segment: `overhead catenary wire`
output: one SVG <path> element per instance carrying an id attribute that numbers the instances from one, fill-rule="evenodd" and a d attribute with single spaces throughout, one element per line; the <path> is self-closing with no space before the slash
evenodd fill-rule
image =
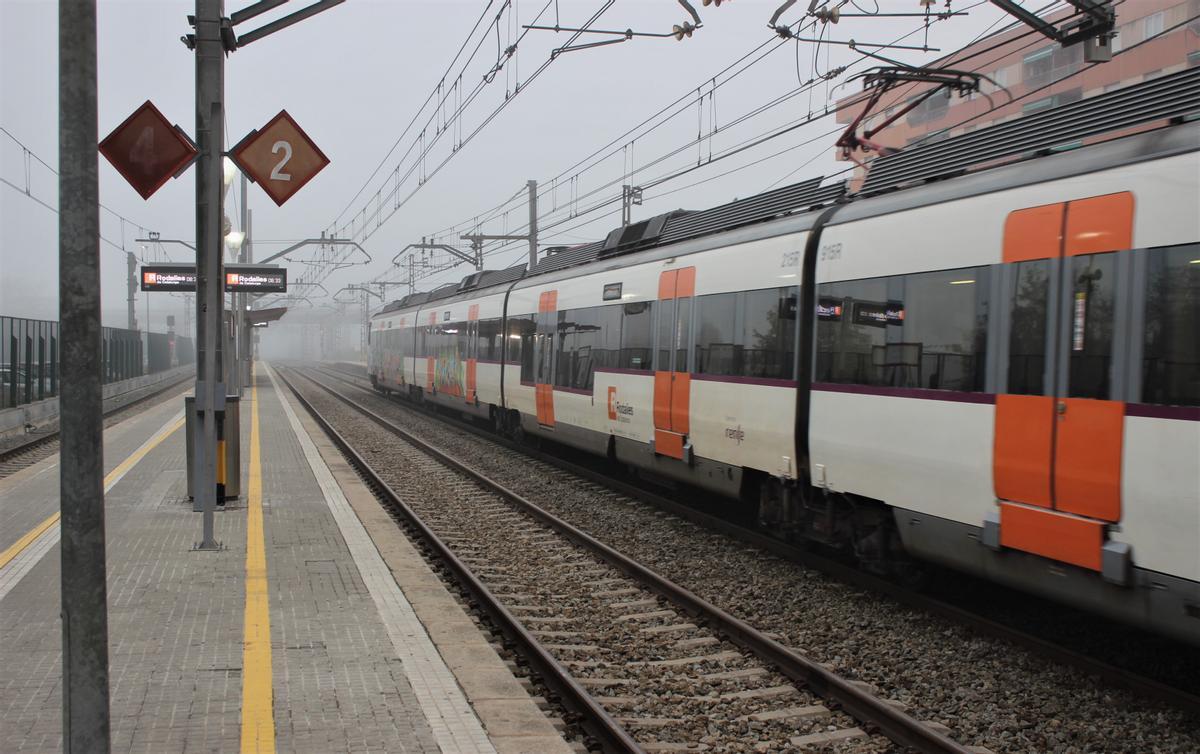
<path id="1" fill-rule="evenodd" d="M 393 215 L 431 178 L 454 157 L 545 70 L 556 58 L 550 57 L 523 82 L 518 84 L 488 116 L 466 136 L 461 138 L 458 143 L 443 160 L 431 169 L 426 168 L 423 177 L 414 191 L 400 199 L 400 186 L 410 178 L 440 140 L 442 133 L 421 141 L 417 157 L 405 173 L 399 174 L 400 165 L 411 155 L 417 142 L 413 143 L 400 159 L 394 172 L 398 177 L 386 198 L 392 203 L 385 218 L 381 210 L 371 213 L 368 205 L 353 216 L 361 218 L 357 227 L 351 222 L 332 228 L 335 234 L 348 233 L 359 240 L 364 240 L 377 231 L 385 219 Z M 510 46 L 500 51 L 493 67 L 476 85 L 451 115 L 451 119 L 460 119 L 465 111 L 488 86 L 490 74 L 498 72 L 508 59 L 512 58 L 528 31 L 519 34 Z M 585 26 L 594 22 L 602 12 L 612 5 L 613 0 L 606 0 L 600 9 L 594 13 Z M 540 18 L 551 7 L 553 0 L 548 0 L 535 18 Z M 492 24 L 498 31 L 500 17 L 499 13 Z M 464 66 L 468 65 L 478 50 L 478 45 Z M 511 7 L 507 1 L 501 9 Z M 373 221 L 375 227 L 369 227 Z"/>
<path id="2" fill-rule="evenodd" d="M 549 180 L 551 185 L 574 172 L 578 175 L 605 160 L 615 152 L 621 149 L 623 144 L 642 138 L 692 107 L 701 105 L 704 96 L 703 85 L 692 89 L 633 127 Z M 724 74 L 774 42 L 775 47 L 756 58 L 728 78 L 717 83 L 716 87 L 726 84 L 745 72 L 754 65 L 760 62 L 786 41 L 773 36 L 733 62 L 710 80 L 717 81 Z M 733 126 L 791 98 L 804 91 L 811 91 L 811 87 L 803 86 L 803 80 L 801 87 L 781 95 L 774 100 L 732 121 L 728 125 Z M 667 112 L 671 112 L 652 127 L 636 137 L 630 138 L 632 133 Z M 484 214 L 501 212 L 509 203 L 505 203 Z M 986 4 L 985 0 L 969 6 L 966 10 Z M 911 33 L 901 36 L 897 42 L 921 30 L 917 29 Z M 452 233 L 460 226 L 456 226 L 446 229 L 444 233 Z M 814 25 L 816 20 L 809 20 L 806 26 Z M 694 140 L 691 145 L 699 145 L 698 140 Z M 709 133 L 708 138 L 712 137 L 716 133 Z M 701 132 L 703 120 L 701 117 Z"/>
<path id="3" fill-rule="evenodd" d="M 964 55 L 961 54 L 969 45 L 938 60 L 945 65 L 952 61 L 959 63 L 963 61 L 978 58 L 996 49 L 1017 45 L 1021 41 L 1030 37 L 1034 37 L 1033 42 L 1028 43 L 1016 50 L 1009 49 L 1005 51 L 997 58 L 980 64 L 979 69 L 984 70 L 999 58 L 1006 57 L 1014 52 L 1027 47 L 1040 41 L 1041 37 L 1031 30 L 1020 35 L 999 41 L 993 45 L 980 50 L 976 50 Z M 619 197 L 612 197 L 596 203 L 595 205 L 581 209 L 578 208 L 578 203 L 580 199 L 584 199 L 593 194 L 597 193 L 597 189 L 581 195 L 576 191 L 572 191 L 572 200 L 568 206 L 571 208 L 569 216 L 559 221 L 546 223 L 542 227 L 543 231 L 551 231 L 561 227 L 573 219 L 596 212 L 619 201 Z M 745 166 L 738 167 L 722 173 L 717 176 L 713 176 L 688 185 L 655 196 L 664 196 L 684 189 L 692 187 L 729 174 L 761 162 L 787 152 L 801 147 L 810 142 L 805 143 L 789 147 L 765 158 L 761 158 Z M 691 172 L 697 168 L 693 167 L 671 173 L 664 176 L 656 177 L 654 185 L 658 185 L 677 178 Z M 765 135 L 765 138 L 756 141 L 748 146 L 755 146 L 759 143 L 763 143 L 779 136 L 795 127 L 794 126 L 788 129 L 782 129 L 777 133 Z M 594 219 L 577 223 L 570 228 L 563 228 L 561 232 L 566 233 L 584 226 L 596 220 Z M 1018 99 L 1023 99 L 1038 91 L 1042 91 L 1049 87 L 1061 82 L 1068 76 L 1046 85 L 1033 92 L 1024 95 Z M 973 44 L 993 29 L 999 21 L 992 23 L 989 27 L 979 34 L 970 44 Z M 500 246 L 488 251 L 488 255 L 497 254 L 505 254 L 504 248 L 505 244 L 500 244 Z M 719 158 L 724 159 L 730 157 L 737 153 L 745 150 L 745 148 L 739 148 L 735 151 L 731 151 L 726 154 L 722 154 Z M 1062 3 L 1054 2 L 1037 11 L 1041 13 Z M 852 107 L 861 99 L 851 100 L 844 105 L 847 107 Z M 976 115 L 964 122 L 967 122 L 972 119 L 985 116 L 990 110 Z M 833 110 L 823 113 L 819 117 L 826 117 L 834 112 Z M 685 106 L 685 108 L 696 104 L 697 99 L 691 99 L 690 104 Z M 557 179 L 552 179 L 551 186 L 548 190 L 553 190 Z M 437 272 L 437 265 L 430 269 L 430 273 Z M 923 26 L 911 33 L 918 33 L 922 31 L 924 27 Z M 639 167 L 637 172 L 640 172 L 649 165 Z M 834 130 L 826 134 L 822 134 L 822 137 L 837 132 Z M 609 214 L 615 214 L 616 210 L 600 216 L 605 217 Z M 794 92 L 780 96 L 785 97 L 790 95 L 794 96 Z M 661 113 L 670 107 L 669 105 L 658 112 Z M 572 176 L 572 187 L 577 184 Z M 648 122 L 655 116 L 652 116 L 642 123 Z M 610 145 L 619 141 L 619 138 L 612 141 Z M 1005 33 L 1010 29 L 1006 28 L 1000 32 Z M 756 50 L 761 49 L 765 45 L 760 45 Z M 506 205 L 500 205 L 498 209 L 502 209 Z M 443 269 L 447 269 L 454 265 L 448 265 Z M 594 155 L 601 151 L 602 149 L 592 153 Z M 1001 106 L 1006 106 L 1010 103 L 1006 102 Z M 706 163 L 700 167 L 705 167 L 710 163 Z M 556 233 L 547 237 L 556 237 Z M 1017 26 L 1020 24 L 1010 24 L 1010 26 Z M 608 186 L 610 186 L 615 182 L 609 182 Z M 838 175 L 849 171 L 842 171 Z M 789 175 L 794 174 L 794 169 Z M 982 2 L 974 5 L 982 5 Z M 863 61 L 855 61 L 856 64 Z M 952 127 L 958 127 L 959 123 Z M 695 139 L 691 144 L 695 145 Z M 692 90 L 694 96 L 695 90 Z M 570 171 L 564 171 L 565 174 Z M 629 176 L 622 176 L 626 178 Z"/>
<path id="4" fill-rule="evenodd" d="M 403 205 L 399 195 L 401 184 L 420 170 L 418 189 L 442 167 L 429 172 L 426 161 L 429 152 L 448 132 L 454 134 L 456 142 L 451 148 L 451 157 L 457 154 L 468 140 L 461 137 L 461 122 L 463 114 L 488 83 L 488 75 L 483 76 L 469 95 L 463 96 L 462 77 L 489 38 L 492 27 L 498 28 L 505 9 L 511 7 L 511 0 L 505 0 L 453 78 L 456 85 L 442 89 L 443 94 L 400 159 L 390 175 L 358 212 L 340 226 L 337 222 L 365 191 L 407 135 L 413 132 L 432 97 L 437 95 L 437 87 L 374 171 L 369 179 L 331 224 L 326 232 L 332 238 L 347 234 L 355 240 L 364 240 L 368 237 L 367 228 L 373 218 L 381 218 L 386 200 L 390 205 L 389 218 Z M 306 286 L 321 282 L 345 263 L 349 250 L 335 247 L 321 252 L 307 271 L 296 282 Z M 447 70 L 452 72 L 481 22 L 478 21 Z M 434 136 L 428 136 L 431 125 L 435 125 L 440 113 L 444 124 L 448 119 L 454 128 L 434 128 Z M 452 93 L 456 104 L 448 118 L 442 109 Z M 400 168 L 415 150 L 419 150 L 408 170 L 401 177 Z M 504 59 L 498 58 L 491 70 L 497 70 L 503 66 Z M 546 12 L 553 0 L 548 0 L 539 13 L 538 18 Z M 493 3 L 489 2 L 480 17 L 485 18 Z M 385 197 L 384 192 L 388 182 L 392 182 L 392 189 Z M 383 224 L 379 220 L 374 231 Z M 505 100 L 504 105 L 511 101 L 511 97 Z M 516 50 L 510 46 L 510 55 Z M 442 82 L 449 74 L 443 74 Z M 374 201 L 374 213 L 370 208 Z"/>
<path id="5" fill-rule="evenodd" d="M 363 184 L 334 219 L 331 225 L 335 225 L 355 203 L 375 178 L 391 156 L 409 132 L 427 106 L 442 89 L 447 78 L 481 24 L 486 17 L 489 10 L 494 4 L 496 0 L 488 0 L 467 36 L 462 42 L 439 79 L 437 84 L 376 166 Z M 443 106 L 443 102 L 439 102 L 439 108 Z"/>
<path id="6" fill-rule="evenodd" d="M 35 161 L 46 169 L 57 179 L 59 175 L 59 171 L 20 140 L 5 127 L 0 126 L 0 131 L 22 150 L 25 156 L 25 185 L 21 186 L 0 175 L 0 182 L 26 197 L 30 200 L 55 214 L 59 213 L 58 207 L 34 195 L 32 188 L 32 176 L 30 160 Z M 124 224 L 137 228 L 143 235 L 148 231 L 145 226 L 117 212 L 103 203 L 99 203 L 100 209 L 108 213 L 121 223 L 122 237 L 120 244 L 102 235 L 99 236 L 102 242 L 123 253 L 127 252 L 124 242 Z M 135 255 L 144 264 L 147 260 Z"/>
<path id="7" fill-rule="evenodd" d="M 356 232 L 352 227 L 351 232 L 358 240 L 367 240 L 378 231 L 386 220 L 393 216 L 417 194 L 428 180 L 438 173 L 471 141 L 480 133 L 557 59 L 551 56 L 537 68 L 522 85 L 486 116 L 462 141 L 458 149 L 445 156 L 433 169 L 425 174 L 425 180 L 419 183 L 403 198 L 399 198 L 399 181 L 388 198 L 394 200 L 390 209 L 385 216 L 382 212 L 368 214 L 364 211 L 362 224 Z M 585 27 L 596 21 L 601 13 L 613 4 L 614 0 L 606 0 L 605 4 L 586 22 Z M 434 147 L 432 142 L 422 150 L 421 157 L 425 156 Z M 478 88 L 468 100 L 468 105 L 482 89 Z M 414 172 L 411 166 L 404 176 L 405 181 Z M 543 13 L 550 5 L 549 1 L 543 8 Z M 577 32 L 571 39 L 579 37 Z M 367 226 L 374 222 L 372 228 Z"/>
<path id="8" fill-rule="evenodd" d="M 637 126 L 625 132 L 622 136 L 611 140 L 608 144 L 577 163 L 578 166 L 591 160 L 587 167 L 594 167 L 612 154 L 624 148 L 618 143 L 642 125 L 653 122 L 658 116 L 675 108 L 671 115 L 658 121 L 646 133 L 662 126 L 674 117 L 703 102 L 703 97 L 707 96 L 703 83 L 699 89 L 693 89 L 661 109 Z M 753 116 L 781 103 L 815 85 L 820 83 L 821 79 L 813 78 L 806 85 L 777 97 L 771 102 L 757 108 L 733 120 L 721 127 L 714 126 L 711 133 L 705 135 L 702 128 L 696 139 L 638 167 L 635 172 L 642 172 L 694 146 L 701 145 L 705 138 L 711 139 L 718 133 L 741 123 Z M 772 37 L 741 57 L 716 76 L 706 80 L 705 84 L 717 81 L 721 76 L 774 42 L 775 46 L 720 83 L 727 83 L 748 70 L 750 66 L 760 61 L 782 44 L 783 40 Z M 582 210 L 576 209 L 565 218 L 567 222 L 576 217 L 594 212 L 601 208 L 619 200 L 618 196 Z M 619 182 L 619 178 L 614 181 L 610 181 L 584 194 L 575 194 L 572 206 L 577 207 L 579 200 L 588 198 Z M 428 269 L 430 275 L 442 271 L 441 266 L 435 266 Z M 919 28 L 899 37 L 898 41 L 919 32 Z M 704 161 L 685 172 L 708 165 L 711 161 Z M 487 253 L 494 253 L 500 250 L 506 245 L 502 243 Z M 543 226 L 543 230 L 550 230 L 561 222 Z M 616 147 L 604 155 L 596 159 L 607 147 Z M 725 154 L 720 157 L 713 155 L 713 159 L 721 159 L 731 155 Z M 559 174 L 556 179 L 568 174 L 571 169 Z M 386 271 L 379 276 L 379 278 L 387 277 L 390 271 Z M 803 119 L 799 125 L 805 125 L 810 119 Z M 827 111 L 822 116 L 827 115 L 832 111 Z M 574 177 L 578 179 L 579 171 Z M 715 117 L 711 122 L 715 124 Z M 551 179 L 552 186 L 555 179 Z M 521 226 L 522 230 L 528 226 Z M 781 135 L 777 132 L 774 136 Z"/>
<path id="9" fill-rule="evenodd" d="M 804 118 L 782 127 L 779 127 L 774 133 L 768 133 L 750 140 L 748 140 L 736 145 L 720 155 L 717 159 L 725 159 L 743 151 L 749 148 L 773 139 L 792 131 L 815 120 L 834 114 L 837 110 L 831 109 L 815 117 Z M 665 177 L 659 177 L 648 183 L 643 187 L 648 188 L 658 184 L 681 176 L 694 171 L 699 167 L 706 167 L 708 163 L 700 166 L 692 166 L 675 172 Z M 661 157 L 657 160 L 647 164 L 646 167 L 650 167 L 666 158 L 677 154 L 692 145 L 684 145 Z M 1036 32 L 1030 31 L 1025 33 L 1020 37 L 1035 37 L 1033 44 L 1040 40 Z M 795 96 L 801 92 L 794 90 L 782 96 L 784 98 L 789 98 Z M 844 104 L 843 109 L 855 106 L 859 100 L 855 100 Z M 828 136 L 841 130 L 839 127 L 824 134 L 817 138 L 821 138 Z M 848 65 L 847 68 L 865 61 L 861 59 Z M 1019 37 L 1005 42 L 1005 44 L 1011 44 L 1021 38 Z M 619 200 L 619 197 L 613 197 L 606 202 L 609 203 Z M 992 60 L 983 64 L 984 68 L 990 65 L 996 60 Z M 614 182 L 610 182 L 600 189 L 612 186 Z M 905 36 L 922 31 L 918 29 Z M 1001 57 L 1011 54 L 1011 51 L 1004 53 Z M 598 192 L 594 191 L 588 194 L 590 195 Z M 771 157 L 781 154 L 782 153 L 777 153 Z M 810 142 L 804 142 L 801 146 Z M 791 148 L 783 151 L 789 151 L 793 148 Z M 976 3 L 977 6 L 983 3 Z M 903 39 L 903 36 L 897 39 Z"/>
<path id="10" fill-rule="evenodd" d="M 806 85 L 780 95 L 770 102 L 759 106 L 748 112 L 715 129 L 711 134 L 700 134 L 694 139 L 638 167 L 635 172 L 642 172 L 663 162 L 701 143 L 706 138 L 711 140 L 713 136 L 779 104 L 783 103 L 820 83 L 820 79 L 809 79 Z M 712 162 L 728 157 L 812 122 L 817 118 L 808 117 L 792 123 L 786 127 L 778 128 L 762 137 L 749 140 L 721 153 L 713 155 L 712 159 L 665 177 L 659 178 L 653 183 L 647 183 L 642 187 L 646 188 L 706 166 Z M 618 196 L 607 199 L 602 202 L 587 209 L 574 211 L 566 220 L 595 211 L 602 207 L 620 200 Z M 619 183 L 621 179 L 616 179 L 608 182 L 576 198 L 585 199 Z M 913 34 L 919 33 L 922 29 L 915 29 L 896 39 L 899 41 Z M 819 117 L 824 117 L 833 113 L 832 109 L 822 113 Z M 557 226 L 554 224 L 543 226 L 543 230 L 548 230 Z M 685 105 L 685 108 L 693 105 L 700 100 L 696 99 Z M 755 51 L 740 58 L 739 63 Z M 681 102 L 685 98 L 679 98 L 675 102 Z M 765 45 L 761 45 L 755 49 L 760 50 Z M 650 118 L 642 123 L 650 122 Z"/>
<path id="11" fill-rule="evenodd" d="M 571 191 L 571 207 L 577 203 L 578 177 L 608 159 L 628 144 L 645 137 L 699 104 L 698 88 L 692 88 L 682 95 L 546 181 L 541 181 L 540 198 L 553 191 L 559 182 L 568 181 Z M 783 40 L 771 36 L 704 81 L 717 81 L 717 89 L 739 77 L 783 45 Z M 526 189 L 522 188 L 504 202 L 477 215 L 473 223 L 458 223 L 434 234 L 439 237 L 453 237 L 464 229 L 496 219 L 515 208 L 514 202 L 523 202 Z M 763 53 L 725 78 L 722 77 L 758 53 Z"/>
<path id="12" fill-rule="evenodd" d="M 694 87 L 640 122 L 595 150 L 547 181 L 542 182 L 542 186 L 550 186 L 539 191 L 539 197 L 543 196 L 558 183 L 569 180 L 574 185 L 574 176 L 582 173 L 592 166 L 608 158 L 623 145 L 636 138 L 642 138 L 692 107 L 696 104 Z M 783 44 L 783 40 L 774 37 L 770 37 L 705 80 L 718 79 L 718 87 L 728 83 L 744 73 L 757 64 Z M 498 218 L 512 207 L 514 200 L 523 200 L 526 189 L 522 188 L 506 201 L 477 215 L 479 224 Z M 438 232 L 436 236 L 450 236 L 471 226 L 466 223 L 460 223 Z M 733 73 L 726 80 L 721 77 L 768 47 L 773 47 Z M 636 137 L 633 136 L 636 132 L 664 115 L 667 116 Z"/>
<path id="13" fill-rule="evenodd" d="M 976 51 L 968 55 L 958 58 L 959 61 L 963 60 L 972 59 L 998 48 L 1014 44 L 1028 37 L 1035 37 L 1032 41 L 1015 50 L 1008 50 L 1003 53 L 997 58 L 985 62 L 979 67 L 985 68 L 1001 58 L 1010 55 L 1015 51 L 1017 52 L 1041 41 L 1040 37 L 1035 33 L 1031 31 L 999 42 L 982 50 Z M 673 193 L 684 188 L 688 188 L 731 173 L 773 158 L 783 153 L 793 150 L 813 141 L 811 140 L 802 144 L 786 148 L 786 149 L 755 161 L 745 166 L 738 167 L 720 174 L 689 185 L 689 186 L 663 193 L 657 196 Z M 549 223 L 542 226 L 544 230 L 552 230 L 573 218 L 596 211 L 614 203 L 619 200 L 619 197 L 613 197 L 596 203 L 593 207 L 572 214 L 572 216 L 556 223 Z M 691 172 L 695 169 L 694 167 L 685 169 L 661 178 L 655 180 L 655 184 L 647 184 L 654 185 L 671 180 L 687 173 Z M 1019 100 L 1037 93 L 1057 84 L 1073 75 L 1076 75 L 1080 72 L 1075 73 L 1061 78 L 1057 80 L 1026 94 L 1021 96 Z M 984 117 L 989 112 L 994 111 L 997 107 L 1008 106 L 1010 102 L 1006 102 L 1002 105 L 991 107 L 987 112 L 977 114 L 962 122 L 965 123 L 979 117 Z M 595 219 L 576 224 L 571 228 L 564 230 L 567 232 L 580 228 L 595 221 Z M 975 38 L 971 44 L 973 44 L 996 25 L 994 22 L 991 26 Z M 957 57 L 958 53 L 955 53 L 943 59 L 949 61 Z M 745 150 L 739 148 L 723 157 L 733 156 L 732 154 Z M 821 136 L 827 136 L 841 129 L 836 129 Z M 1042 11 L 1059 4 L 1057 3 L 1052 3 Z M 615 214 L 615 210 L 600 216 L 605 217 L 609 214 Z M 762 142 L 775 137 L 769 135 Z M 855 104 L 853 101 L 846 106 L 851 106 Z M 951 128 L 959 126 L 963 124 L 956 124 Z M 838 175 L 849 171 L 845 171 L 841 171 Z M 495 251 L 502 251 L 500 248 Z M 811 162 L 814 157 L 807 162 Z"/>

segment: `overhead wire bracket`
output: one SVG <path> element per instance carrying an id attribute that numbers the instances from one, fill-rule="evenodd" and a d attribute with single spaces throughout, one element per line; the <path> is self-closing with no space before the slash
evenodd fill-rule
<path id="1" fill-rule="evenodd" d="M 305 246 L 314 245 L 352 246 L 362 253 L 365 258 L 362 262 L 349 263 L 345 262 L 334 262 L 330 270 L 334 270 L 359 264 L 369 264 L 372 260 L 371 256 L 358 242 L 348 239 L 342 239 L 327 237 L 304 239 L 264 259 L 260 263 L 266 263 L 283 257 Z M 307 264 L 307 260 L 301 260 Z"/>
<path id="2" fill-rule="evenodd" d="M 462 261 L 473 265 L 478 269 L 482 269 L 482 259 L 478 249 L 471 253 L 465 252 L 455 247 L 445 244 L 428 242 L 425 236 L 420 243 L 411 243 L 405 247 L 393 257 L 392 264 L 397 266 L 400 257 L 410 250 L 438 250 L 443 251 Z"/>
<path id="3" fill-rule="evenodd" d="M 1082 18 L 1070 20 L 1060 26 L 1056 26 L 1011 0 L 991 0 L 992 4 L 1013 16 L 1036 31 L 1066 47 L 1081 42 L 1085 44 L 1084 62 L 1106 62 L 1112 58 L 1111 41 L 1115 31 L 1116 13 L 1111 0 L 1066 0 Z"/>
<path id="4" fill-rule="evenodd" d="M 595 34 L 616 37 L 608 40 L 578 44 L 568 44 L 551 51 L 550 55 L 553 60 L 562 53 L 596 48 L 626 42 L 636 37 L 651 38 L 674 38 L 677 42 L 690 37 L 696 30 L 702 27 L 700 16 L 688 0 L 676 0 L 687 11 L 691 19 L 678 24 L 674 24 L 670 32 L 649 32 L 635 31 L 630 28 L 624 30 L 604 29 L 593 29 L 586 27 L 573 27 L 563 26 L 556 21 L 555 25 L 535 24 L 522 25 L 523 29 L 540 31 L 567 32 L 574 34 L 573 40 L 584 34 Z M 610 0 L 602 9 L 601 13 L 613 4 Z M 599 17 L 597 12 L 592 19 Z"/>

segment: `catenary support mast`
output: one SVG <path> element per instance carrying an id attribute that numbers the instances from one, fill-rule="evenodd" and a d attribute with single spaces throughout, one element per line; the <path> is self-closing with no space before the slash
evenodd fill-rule
<path id="1" fill-rule="evenodd" d="M 222 347 L 223 290 L 222 269 L 222 223 L 224 50 L 221 34 L 223 0 L 195 0 L 196 142 L 199 154 L 196 164 L 197 312 L 197 341 L 198 353 L 195 398 L 200 440 L 195 446 L 194 492 L 196 505 L 203 514 L 202 538 L 198 549 L 214 549 L 218 547 L 214 534 L 214 517 L 217 489 L 217 412 L 223 411 L 226 392 L 223 382 Z"/>
<path id="2" fill-rule="evenodd" d="M 102 432 L 101 357 L 101 292 L 100 288 L 97 117 L 96 0 L 61 0 L 59 7 L 59 305 L 61 362 L 60 401 L 61 612 L 63 645 L 63 749 L 70 754 L 110 751 L 109 677 Z"/>

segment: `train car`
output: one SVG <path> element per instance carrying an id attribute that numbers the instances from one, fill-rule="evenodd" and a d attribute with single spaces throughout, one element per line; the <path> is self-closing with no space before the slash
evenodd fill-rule
<path id="1" fill-rule="evenodd" d="M 752 507 L 770 530 L 843 549 L 877 572 L 904 573 L 915 559 L 945 564 L 1200 645 L 1200 125 L 1194 121 L 877 196 L 830 197 L 812 183 L 697 213 L 674 212 L 616 230 L 604 241 L 550 255 L 534 269 L 479 273 L 459 284 L 392 304 L 371 320 L 371 376 L 378 387 L 490 419 L 500 431 L 543 437 L 610 458 L 657 477 L 691 483 Z"/>

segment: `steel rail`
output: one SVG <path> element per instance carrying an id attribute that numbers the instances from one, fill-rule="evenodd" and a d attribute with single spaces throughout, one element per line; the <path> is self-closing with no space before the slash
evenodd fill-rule
<path id="1" fill-rule="evenodd" d="M 969 754 L 969 749 L 889 703 L 863 690 L 817 663 L 793 651 L 718 607 L 599 541 L 467 464 L 424 441 L 380 415 L 315 379 L 307 377 L 309 381 L 380 426 L 511 503 L 522 511 L 581 546 L 707 624 L 736 644 L 761 658 L 792 680 L 837 703 L 851 716 L 863 723 L 876 728 L 895 743 L 925 752 L 951 752 Z"/>
<path id="2" fill-rule="evenodd" d="M 1161 701 L 1200 716 L 1200 696 L 1089 656 L 1077 650 L 986 617 L 863 571 L 839 561 L 686 505 L 631 483 L 616 479 L 594 469 L 518 443 L 442 413 L 420 412 L 424 416 L 432 416 L 438 420 L 641 501 L 693 523 L 726 535 L 780 557 L 814 569 L 845 583 L 885 596 L 904 606 L 949 619 L 989 637 L 1008 641 L 1047 659 L 1097 677 L 1110 685 Z M 347 378 L 366 379 L 338 369 L 324 369 L 324 373 L 371 394 L 378 395 L 366 385 L 353 382 Z M 416 412 L 417 407 L 396 400 L 396 405 Z"/>
<path id="3" fill-rule="evenodd" d="M 7 463 L 51 443 L 59 438 L 60 434 L 57 429 L 52 432 L 32 439 L 20 444 L 0 451 L 0 464 Z M 103 418 L 107 419 L 126 409 L 134 407 L 160 396 L 195 378 L 191 374 L 166 386 L 122 404 L 110 408 L 103 413 Z"/>
<path id="4" fill-rule="evenodd" d="M 581 725 L 599 740 L 607 751 L 643 753 L 643 749 L 574 678 L 498 600 L 491 592 L 418 515 L 375 471 L 370 465 L 311 403 L 306 399 L 281 370 L 278 376 L 369 485 L 388 505 L 414 527 L 426 543 L 448 567 L 462 586 L 466 588 L 507 636 L 520 645 L 526 658 L 541 675 L 544 681 L 563 697 L 564 704 L 583 717 Z M 301 373 L 310 382 L 363 413 L 386 429 L 396 431 L 386 420 L 353 403 L 310 377 Z M 442 462 L 444 456 L 401 431 L 396 434 Z M 446 464 L 460 471 L 454 463 Z"/>

